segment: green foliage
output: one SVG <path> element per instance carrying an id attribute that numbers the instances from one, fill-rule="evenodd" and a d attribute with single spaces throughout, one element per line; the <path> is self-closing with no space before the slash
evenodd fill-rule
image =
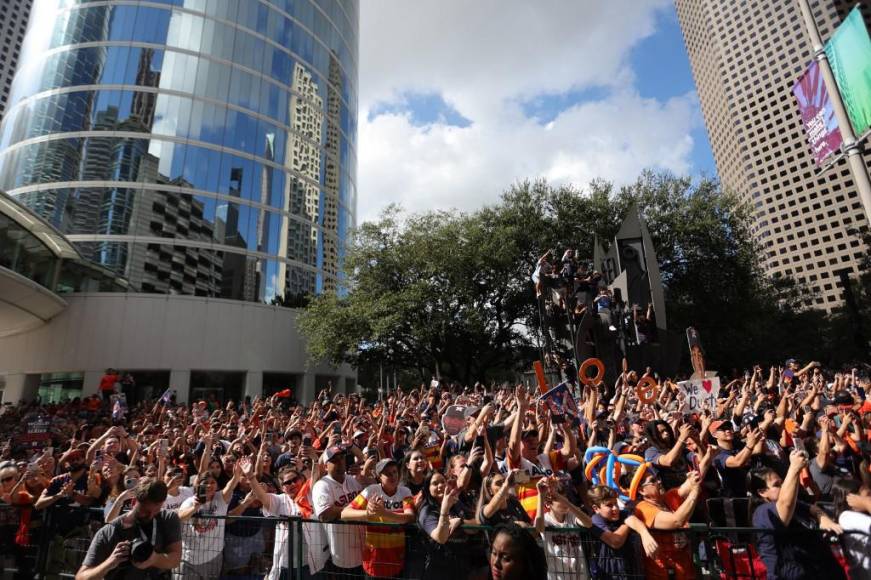
<path id="1" fill-rule="evenodd" d="M 594 181 L 582 190 L 569 186 L 553 186 L 541 181 L 517 183 L 505 191 L 499 203 L 468 214 L 440 211 L 408 216 L 395 206 L 387 208 L 378 221 L 362 224 L 346 257 L 347 291 L 340 297 L 325 295 L 314 298 L 300 319 L 312 359 L 415 370 L 422 380 L 434 372 L 465 381 L 502 378 L 527 368 L 536 355 L 537 317 L 530 275 L 536 261 L 548 248 L 577 248 L 581 256 L 591 257 L 594 238 L 611 241 L 630 208 L 636 205 L 652 236 L 666 290 L 669 328 L 680 332 L 691 324 L 700 331 L 711 367 L 728 370 L 759 361 L 778 361 L 824 344 L 836 349 L 839 341 L 825 335 L 830 320 L 818 312 L 799 313 L 795 308 L 803 296 L 791 280 L 768 280 L 761 273 L 757 257 L 761 254 L 750 239 L 750 210 L 713 181 L 676 177 L 667 173 L 644 172 L 633 184 L 617 189 L 605 181 Z"/>

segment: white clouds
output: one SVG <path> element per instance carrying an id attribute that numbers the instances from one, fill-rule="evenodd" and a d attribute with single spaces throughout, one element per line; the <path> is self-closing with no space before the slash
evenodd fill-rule
<path id="1" fill-rule="evenodd" d="M 688 171 L 692 142 L 689 134 L 696 121 L 696 105 L 690 95 L 663 102 L 641 99 L 633 87 L 634 77 L 625 60 L 636 41 L 654 32 L 656 12 L 670 0 L 631 0 L 544 2 L 477 0 L 473 2 L 443 1 L 410 2 L 381 0 L 363 3 L 361 29 L 361 98 L 358 175 L 360 194 L 358 220 L 372 219 L 386 203 L 401 202 L 408 210 L 455 207 L 468 210 L 495 200 L 504 188 L 517 179 L 540 177 L 583 184 L 596 176 L 623 182 L 632 180 L 644 167 L 663 167 L 678 172 Z M 413 125 L 409 113 L 380 114 L 369 121 L 369 109 L 380 102 L 396 100 L 404 91 L 437 92 L 472 124 L 463 128 L 437 123 L 422 127 Z M 609 86 L 609 96 L 568 108 L 545 126 L 525 116 L 517 103 L 542 94 L 554 94 L 594 86 Z"/>

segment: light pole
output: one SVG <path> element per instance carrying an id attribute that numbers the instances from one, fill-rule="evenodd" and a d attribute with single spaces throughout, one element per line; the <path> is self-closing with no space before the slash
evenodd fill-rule
<path id="1" fill-rule="evenodd" d="M 831 100 L 843 141 L 843 145 L 848 161 L 853 180 L 857 187 L 865 212 L 866 220 L 871 228 L 871 179 L 868 174 L 859 144 L 856 139 L 834 77 L 808 0 L 797 0 L 809 35 L 811 40 L 815 58 L 822 72 L 825 85 Z"/>

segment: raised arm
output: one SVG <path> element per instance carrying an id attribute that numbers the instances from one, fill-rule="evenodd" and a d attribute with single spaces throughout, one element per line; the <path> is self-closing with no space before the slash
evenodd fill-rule
<path id="1" fill-rule="evenodd" d="M 455 488 L 445 492 L 440 506 L 438 524 L 430 533 L 431 539 L 440 544 L 445 544 L 453 531 L 462 524 L 462 518 L 450 518 L 450 510 L 458 500 L 460 492 L 459 488 Z"/>
<path id="2" fill-rule="evenodd" d="M 761 432 L 757 428 L 748 434 L 747 437 L 746 446 L 739 452 L 736 455 L 728 457 L 725 462 L 725 465 L 730 468 L 738 468 L 745 467 L 748 463 L 756 447 L 762 436 Z"/>
<path id="3" fill-rule="evenodd" d="M 241 467 L 238 462 L 234 466 L 232 477 L 221 491 L 222 497 L 225 503 L 229 503 L 233 492 L 239 481 L 242 475 Z"/>
<path id="4" fill-rule="evenodd" d="M 793 451 L 789 456 L 790 464 L 786 476 L 783 481 L 776 505 L 777 514 L 784 525 L 788 527 L 794 514 L 798 495 L 799 479 L 800 472 L 804 469 L 807 464 L 807 458 L 801 452 Z"/>
<path id="5" fill-rule="evenodd" d="M 683 451 L 685 444 L 691 433 L 692 427 L 690 424 L 683 424 L 679 429 L 679 435 L 674 445 L 667 454 L 660 455 L 657 459 L 656 464 L 666 467 L 671 467 L 677 460 Z"/>
<path id="6" fill-rule="evenodd" d="M 506 476 L 500 488 L 487 504 L 482 507 L 482 512 L 483 518 L 488 519 L 492 517 L 498 510 L 502 502 L 508 498 L 511 488 L 513 488 L 515 484 L 515 477 L 518 470 L 511 470 Z"/>
<path id="7" fill-rule="evenodd" d="M 509 438 L 507 453 L 509 465 L 513 467 L 519 467 L 521 458 L 521 440 L 523 424 L 525 419 L 527 400 L 526 394 L 524 390 L 525 389 L 522 385 L 517 387 L 516 392 L 517 403 L 518 409 L 511 431 Z"/>
<path id="8" fill-rule="evenodd" d="M 684 527 L 692 514 L 699 496 L 700 490 L 699 482 L 697 473 L 690 473 L 688 476 L 688 481 L 693 481 L 687 496 L 677 510 L 673 512 L 660 511 L 656 516 L 654 522 L 654 527 L 658 529 L 671 530 Z"/>

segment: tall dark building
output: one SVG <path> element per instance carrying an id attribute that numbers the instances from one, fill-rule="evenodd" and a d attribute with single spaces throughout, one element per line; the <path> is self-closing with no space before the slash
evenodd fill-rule
<path id="1" fill-rule="evenodd" d="M 843 303 L 843 292 L 837 272 L 845 268 L 856 274 L 865 249 L 859 237 L 852 233 L 868 225 L 845 159 L 825 170 L 817 169 L 802 127 L 799 109 L 791 90 L 813 58 L 812 47 L 796 0 L 675 0 L 677 11 L 720 178 L 726 188 L 737 193 L 754 208 L 754 234 L 763 252 L 762 262 L 767 273 L 791 276 L 807 289 L 805 306 L 829 310 Z M 828 40 L 856 2 L 852 0 L 815 0 L 810 3 L 824 43 Z M 871 15 L 864 1 L 866 24 Z M 871 155 L 865 154 L 866 166 L 871 166 Z"/>
<path id="2" fill-rule="evenodd" d="M 7 108 L 12 83 L 17 66 L 31 10 L 32 0 L 3 0 L 0 4 L 0 119 L 1 121 Z"/>
<path id="3" fill-rule="evenodd" d="M 357 0 L 226 0 L 158 2 L 35 0 L 31 30 L 23 42 L 19 69 L 12 86 L 8 111 L 0 129 L 0 188 L 55 226 L 87 258 L 129 281 L 126 309 L 150 296 L 188 297 L 186 316 L 201 308 L 211 320 L 229 320 L 246 305 L 297 305 L 306 294 L 341 290 L 340 276 L 348 233 L 356 221 L 356 156 L 359 6 Z M 287 329 L 256 332 L 230 356 L 216 356 L 232 339 L 210 330 L 195 355 L 217 358 L 197 361 L 135 362 L 138 367 L 188 375 L 191 392 L 208 388 L 193 372 L 243 372 L 246 392 L 257 392 L 258 374 L 276 372 L 297 375 L 299 388 L 325 381 L 303 370 L 304 348 L 291 346 L 292 353 L 275 351 L 276 334 L 298 337 L 290 316 Z M 131 365 L 109 357 L 105 362 L 72 360 L 73 369 L 41 362 L 33 364 L 57 371 Z M 142 346 L 159 354 L 172 342 Z M 329 379 L 353 381 L 347 368 Z M 231 383 L 213 378 L 206 383 L 227 385 Z"/>

